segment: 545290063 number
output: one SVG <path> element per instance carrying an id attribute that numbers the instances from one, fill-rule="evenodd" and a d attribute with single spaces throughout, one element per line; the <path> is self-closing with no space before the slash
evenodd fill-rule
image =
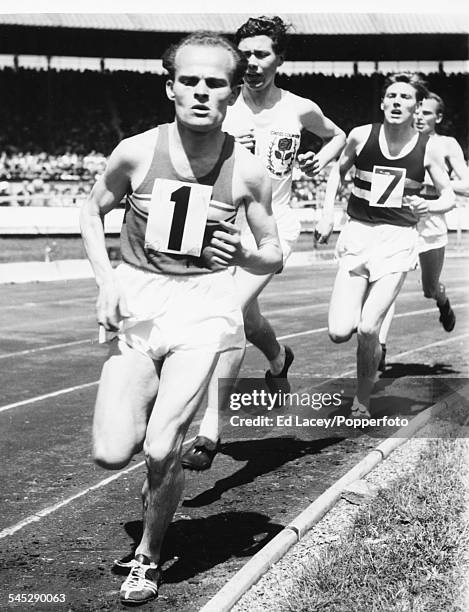
<path id="1" fill-rule="evenodd" d="M 28 603 L 32 604 L 39 603 L 64 603 L 66 600 L 66 595 L 63 593 L 18 593 L 14 594 L 10 593 L 8 596 L 8 603 L 12 604 L 17 603 Z"/>

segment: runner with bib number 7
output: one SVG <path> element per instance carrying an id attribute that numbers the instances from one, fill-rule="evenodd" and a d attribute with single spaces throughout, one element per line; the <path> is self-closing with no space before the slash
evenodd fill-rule
<path id="1" fill-rule="evenodd" d="M 337 241 L 336 254 L 339 264 L 329 308 L 329 336 L 334 343 L 347 342 L 355 331 L 358 339 L 357 362 L 357 388 L 352 407 L 352 415 L 357 418 L 370 416 L 370 399 L 381 354 L 378 334 L 386 313 L 400 291 L 408 271 L 415 268 L 418 258 L 418 236 L 416 226 L 419 219 L 433 209 L 443 212 L 453 207 L 455 197 L 449 179 L 442 166 L 443 157 L 438 141 L 418 132 L 414 126 L 414 114 L 427 93 L 424 85 L 417 75 L 397 74 L 388 78 L 384 85 L 381 108 L 384 114 L 383 124 L 363 125 L 352 130 L 337 165 L 331 171 L 326 190 L 323 212 L 325 218 L 331 218 L 339 183 L 353 166 L 355 173 L 347 211 L 349 218 Z M 425 200 L 418 195 L 422 188 L 426 169 L 440 197 L 432 201 Z"/>

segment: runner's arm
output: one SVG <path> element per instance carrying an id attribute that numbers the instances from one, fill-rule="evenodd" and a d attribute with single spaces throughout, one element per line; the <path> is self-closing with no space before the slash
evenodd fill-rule
<path id="1" fill-rule="evenodd" d="M 455 205 L 455 195 L 448 176 L 445 170 L 442 162 L 443 158 L 439 146 L 432 143 L 436 142 L 432 139 L 430 139 L 425 158 L 425 166 L 429 173 L 433 183 L 440 195 L 438 199 L 434 200 L 428 201 L 428 212 L 433 213 L 444 213 L 450 211 Z"/>
<path id="2" fill-rule="evenodd" d="M 302 100 L 302 106 L 300 116 L 300 120 L 303 128 L 312 133 L 320 137 L 325 143 L 316 155 L 311 150 L 305 154 L 298 156 L 301 170 L 311 177 L 319 172 L 331 161 L 337 158 L 341 152 L 346 142 L 346 137 L 344 131 L 340 128 L 331 120 L 325 116 L 319 106 L 310 100 Z"/>
<path id="3" fill-rule="evenodd" d="M 231 266 L 240 266 L 255 274 L 267 274 L 275 272 L 282 265 L 282 253 L 278 237 L 276 225 L 271 208 L 271 182 L 260 161 L 241 147 L 235 168 L 236 180 L 236 192 L 242 195 L 246 213 L 246 219 L 255 239 L 257 248 L 249 248 L 242 244 L 241 233 L 239 227 L 232 223 L 220 222 L 221 229 L 215 231 L 209 247 L 205 249 L 205 255 L 212 269 L 221 269 Z"/>
<path id="4" fill-rule="evenodd" d="M 326 243 L 333 229 L 334 217 L 334 207 L 338 191 L 347 173 L 355 163 L 357 148 L 360 144 L 362 140 L 359 129 L 352 130 L 348 138 L 345 146 L 338 161 L 332 166 L 326 185 L 326 189 L 322 206 L 322 210 L 321 217 L 315 230 L 315 236 L 319 243 Z"/>
<path id="5" fill-rule="evenodd" d="M 117 330 L 120 319 L 127 315 L 127 310 L 122 298 L 114 276 L 112 267 L 106 250 L 104 228 L 104 216 L 111 210 L 117 207 L 127 191 L 130 184 L 130 177 L 131 165 L 127 159 L 126 146 L 123 141 L 112 153 L 104 173 L 95 184 L 88 198 L 84 203 L 80 212 L 80 226 L 86 252 L 94 272 L 99 291 L 97 306 L 98 321 L 108 330 Z"/>
<path id="6" fill-rule="evenodd" d="M 454 192 L 460 195 L 469 196 L 469 168 L 465 161 L 463 152 L 458 142 L 453 138 L 448 138 L 448 147 L 447 158 L 453 171 L 457 178 L 450 181 Z"/>
<path id="7" fill-rule="evenodd" d="M 271 203 L 272 197 L 271 182 L 262 168 L 262 173 L 250 186 L 250 196 L 245 202 L 246 218 L 257 245 L 257 250 L 244 248 L 244 263 L 239 264 L 254 274 L 268 274 L 276 271 L 282 266 L 282 251 L 277 230 L 277 226 L 272 211 Z"/>

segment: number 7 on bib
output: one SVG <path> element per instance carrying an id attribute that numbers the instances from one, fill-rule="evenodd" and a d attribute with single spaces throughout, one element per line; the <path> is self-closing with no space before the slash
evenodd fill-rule
<path id="1" fill-rule="evenodd" d="M 403 199 L 406 174 L 406 168 L 382 166 L 374 166 L 371 184 L 370 202 L 370 206 L 386 208 L 401 208 Z"/>
<path id="2" fill-rule="evenodd" d="M 145 238 L 145 248 L 153 251 L 176 254 L 200 256 L 213 187 L 211 186 L 159 178 L 155 180 L 150 203 Z"/>

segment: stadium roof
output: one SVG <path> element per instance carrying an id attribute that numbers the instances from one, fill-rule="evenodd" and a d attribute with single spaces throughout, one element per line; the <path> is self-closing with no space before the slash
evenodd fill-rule
<path id="1" fill-rule="evenodd" d="M 0 25 L 116 30 L 138 32 L 188 32 L 198 29 L 204 29 L 232 33 L 253 14 L 192 14 L 188 13 L 170 14 L 140 13 L 94 13 L 37 13 L 35 14 L 0 14 Z M 399 13 L 395 14 L 375 13 L 295 13 L 281 16 L 293 26 L 292 34 L 340 35 L 387 34 L 469 34 L 469 13 L 461 14 L 411 14 Z"/>

